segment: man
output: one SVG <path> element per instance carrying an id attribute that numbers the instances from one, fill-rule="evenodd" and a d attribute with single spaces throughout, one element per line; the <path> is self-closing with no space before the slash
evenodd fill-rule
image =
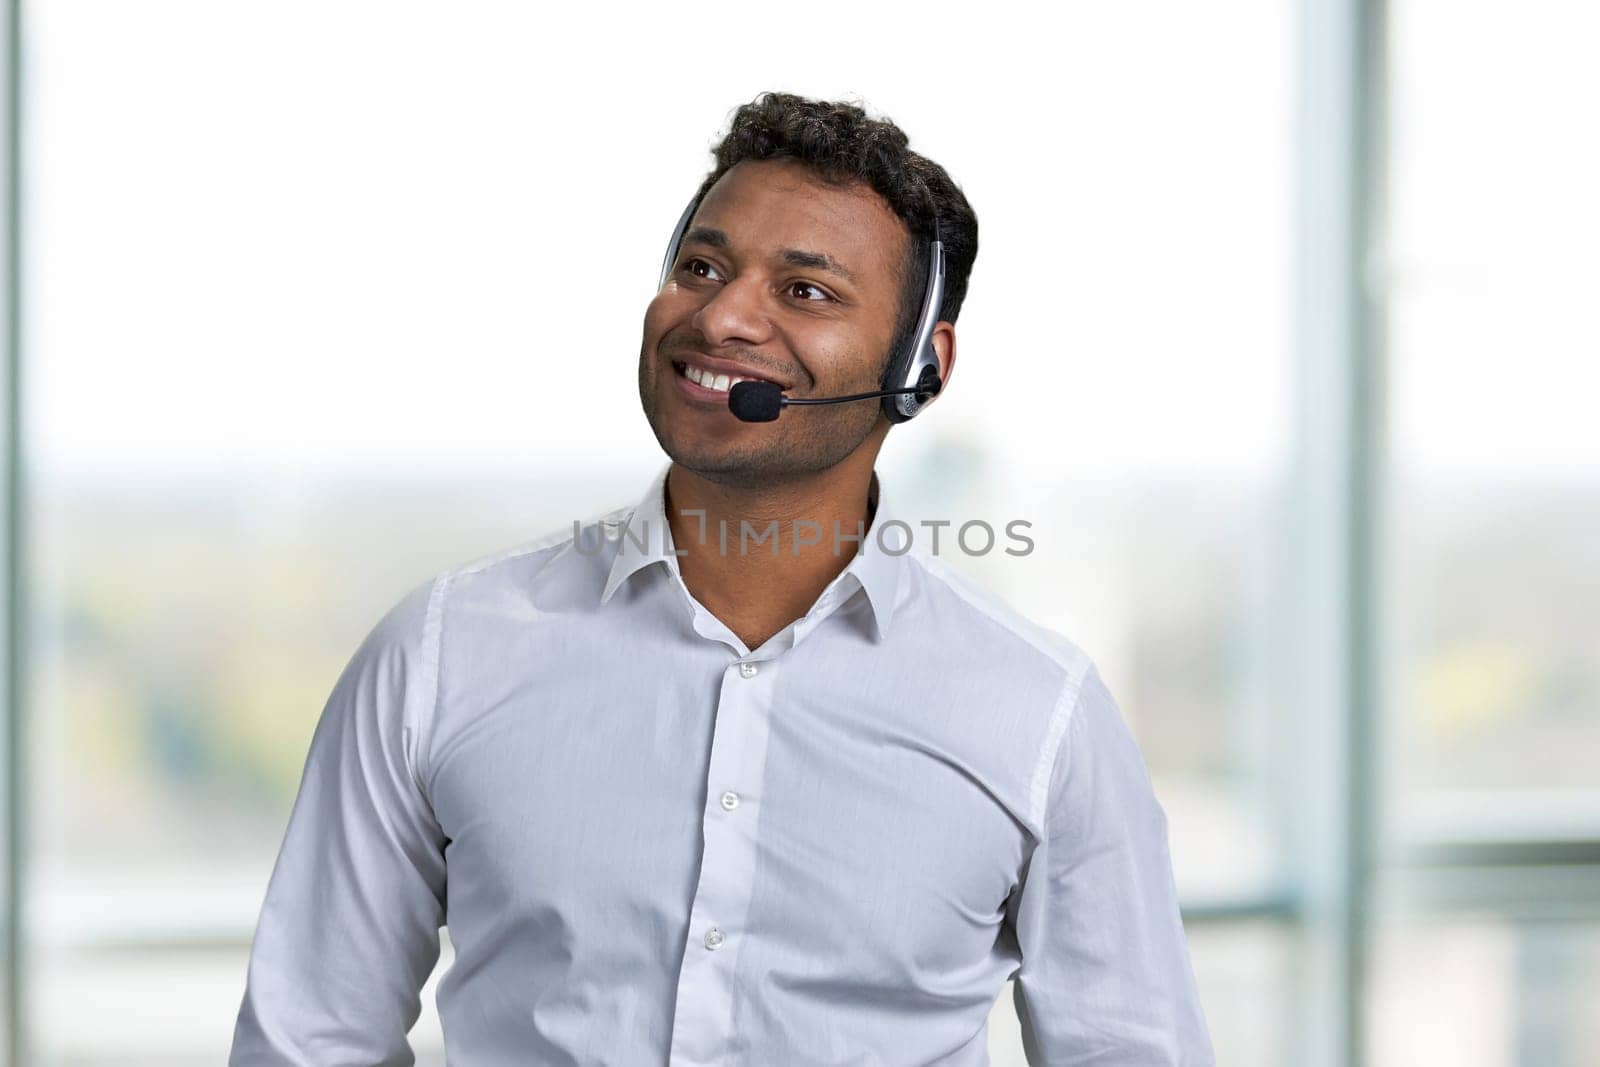
<path id="1" fill-rule="evenodd" d="M 904 133 L 853 106 L 769 93 L 737 111 L 644 321 L 638 381 L 645 414 L 669 459 L 636 506 L 439 576 L 397 603 L 358 650 L 324 709 L 256 932 L 231 1064 L 410 1064 L 409 1031 L 446 922 L 457 954 L 438 993 L 449 1063 L 466 1067 L 507 1064 L 986 1064 L 986 1016 L 1010 976 L 1033 1064 L 1198 1065 L 1213 1062 L 1178 912 L 1162 811 L 1136 746 L 1092 661 L 1068 639 L 1027 622 L 910 538 L 873 466 L 891 423 L 880 400 L 788 407 L 777 421 L 747 422 L 730 413 L 728 388 L 740 377 L 775 383 L 789 399 L 835 397 L 879 390 L 889 360 L 913 342 L 936 234 L 947 264 L 943 299 L 928 341 L 947 384 L 957 355 L 954 327 L 978 244 L 975 214 L 943 169 L 909 150 Z"/>

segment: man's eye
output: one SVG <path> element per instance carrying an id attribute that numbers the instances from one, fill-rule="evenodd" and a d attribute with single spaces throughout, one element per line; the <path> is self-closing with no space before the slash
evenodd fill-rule
<path id="1" fill-rule="evenodd" d="M 697 257 L 692 257 L 683 264 L 683 269 L 696 277 L 708 277 L 717 269 L 706 261 Z M 704 268 L 708 273 L 704 273 L 696 267 Z"/>
<path id="2" fill-rule="evenodd" d="M 809 282 L 798 281 L 791 284 L 790 289 L 791 293 L 801 290 L 809 290 L 819 295 L 812 297 L 801 296 L 801 300 L 809 301 L 829 300 L 833 298 L 824 290 Z"/>

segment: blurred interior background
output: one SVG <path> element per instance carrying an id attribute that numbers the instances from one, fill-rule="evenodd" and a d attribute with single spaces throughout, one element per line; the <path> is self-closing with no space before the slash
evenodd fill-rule
<path id="1" fill-rule="evenodd" d="M 322 703 L 361 638 L 400 594 L 436 572 L 635 498 L 661 461 L 634 388 L 639 334 L 667 238 L 733 108 L 769 88 L 857 100 L 896 121 L 965 188 L 981 219 L 981 249 L 960 323 L 959 371 L 932 414 L 890 434 L 880 467 L 913 517 L 1031 521 L 1032 555 L 946 556 L 1096 657 L 1134 730 L 1169 818 L 1176 880 L 1218 1062 L 1233 1067 L 1580 1067 L 1600 1063 L 1600 377 L 1600 8 L 1581 0 L 844 5 L 537 6 L 533 4 L 12 0 L 6 38 L 4 1025 L 10 1065 L 220 1064 L 230 1043 L 253 928 Z M 990 1027 L 996 1067 L 1024 1063 L 1007 988 Z M 431 989 L 412 1038 L 420 1063 L 444 1062 Z"/>

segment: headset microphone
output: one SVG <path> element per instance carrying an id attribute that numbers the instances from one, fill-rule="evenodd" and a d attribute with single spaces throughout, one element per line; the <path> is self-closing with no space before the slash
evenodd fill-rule
<path id="1" fill-rule="evenodd" d="M 750 381 L 736 383 L 729 392 L 729 408 L 742 421 L 775 421 L 784 406 L 803 404 L 825 404 L 879 398 L 885 415 L 891 423 L 905 422 L 917 415 L 941 388 L 937 355 L 931 340 L 942 306 L 946 276 L 946 265 L 936 212 L 931 213 L 935 236 L 929 244 L 927 279 L 916 324 L 906 345 L 891 355 L 878 391 L 834 398 L 785 398 L 776 384 Z M 701 198 L 697 194 L 685 208 L 673 232 L 662 266 L 658 289 L 665 285 L 675 265 L 682 240 Z"/>
<path id="2" fill-rule="evenodd" d="M 784 407 L 791 405 L 821 405 L 908 394 L 914 395 L 919 406 L 939 393 L 942 383 L 935 367 L 924 365 L 917 386 L 905 389 L 883 390 L 830 398 L 795 398 L 783 396 L 779 384 L 764 381 L 746 380 L 734 384 L 729 392 L 729 408 L 736 417 L 745 422 L 762 422 L 776 420 Z"/>

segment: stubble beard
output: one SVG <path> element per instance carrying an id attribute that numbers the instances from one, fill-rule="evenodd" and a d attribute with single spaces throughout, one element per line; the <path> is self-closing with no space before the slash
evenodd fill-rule
<path id="1" fill-rule="evenodd" d="M 880 402 L 863 400 L 837 405 L 804 405 L 785 409 L 776 422 L 749 424 L 758 443 L 745 446 L 723 443 L 690 445 L 670 438 L 664 431 L 658 392 L 676 384 L 662 379 L 676 373 L 666 364 L 653 359 L 642 342 L 639 360 L 638 385 L 642 409 L 661 448 L 676 464 L 716 484 L 739 489 L 770 488 L 783 482 L 802 480 L 837 465 L 860 448 L 877 425 Z M 846 390 L 846 394 L 878 388 L 874 385 Z"/>

